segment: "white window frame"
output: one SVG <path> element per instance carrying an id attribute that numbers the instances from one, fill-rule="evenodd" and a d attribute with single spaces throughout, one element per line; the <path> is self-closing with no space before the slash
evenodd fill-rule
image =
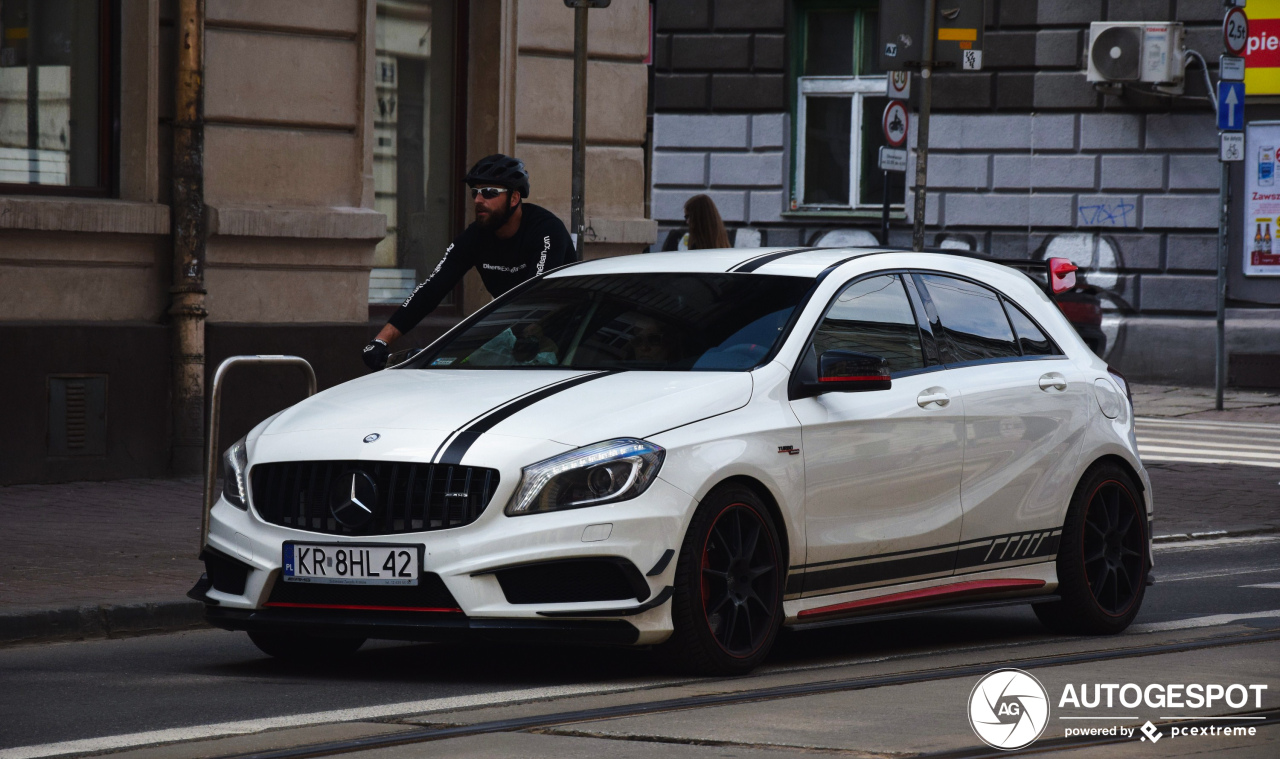
<path id="1" fill-rule="evenodd" d="M 887 93 L 887 75 L 882 75 L 846 77 L 799 77 L 797 91 L 796 164 L 795 195 L 798 211 L 849 211 L 879 209 L 881 205 L 860 202 L 860 183 L 862 167 L 861 140 L 863 98 L 867 96 L 885 97 Z M 808 96 L 850 95 L 851 116 L 849 195 L 849 205 L 817 205 L 804 203 L 807 134 L 807 108 Z M 893 203 L 890 208 L 904 208 L 903 203 Z"/>

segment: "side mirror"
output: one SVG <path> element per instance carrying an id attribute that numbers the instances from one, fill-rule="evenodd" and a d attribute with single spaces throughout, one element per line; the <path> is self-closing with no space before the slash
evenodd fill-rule
<path id="1" fill-rule="evenodd" d="M 890 368 L 887 360 L 879 356 L 842 350 L 825 351 L 818 359 L 816 377 L 804 377 L 793 383 L 792 399 L 810 397 L 829 392 L 856 392 L 880 390 L 887 390 L 891 388 Z"/>

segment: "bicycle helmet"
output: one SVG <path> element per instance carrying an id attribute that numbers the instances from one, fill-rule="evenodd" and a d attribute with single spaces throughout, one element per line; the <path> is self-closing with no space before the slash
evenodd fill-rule
<path id="1" fill-rule="evenodd" d="M 530 189 L 529 175 L 522 161 L 502 154 L 493 154 L 478 161 L 467 174 L 464 181 L 469 185 L 497 185 L 519 192 L 522 198 L 528 198 Z"/>

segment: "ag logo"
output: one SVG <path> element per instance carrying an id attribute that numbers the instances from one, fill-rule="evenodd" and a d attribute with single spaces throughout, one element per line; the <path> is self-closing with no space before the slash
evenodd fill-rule
<path id="1" fill-rule="evenodd" d="M 1043 732 L 1048 723 L 1049 703 L 1047 692 L 1037 679 L 1024 671 L 1013 669 L 1003 669 L 988 674 L 975 685 L 969 699 L 969 720 L 976 735 L 988 745 L 1001 750 L 1020 749 L 1034 742 Z"/>

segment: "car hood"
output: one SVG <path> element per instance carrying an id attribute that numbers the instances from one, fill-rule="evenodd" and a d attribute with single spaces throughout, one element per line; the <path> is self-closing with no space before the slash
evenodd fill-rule
<path id="1" fill-rule="evenodd" d="M 393 370 L 380 372 L 331 388 L 284 411 L 262 430 L 263 436 L 330 430 L 358 430 L 365 433 L 387 430 L 415 430 L 449 432 L 460 430 L 556 441 L 573 447 L 619 436 L 642 437 L 740 408 L 748 402 L 753 388 L 749 372 L 606 372 L 554 370 Z"/>

